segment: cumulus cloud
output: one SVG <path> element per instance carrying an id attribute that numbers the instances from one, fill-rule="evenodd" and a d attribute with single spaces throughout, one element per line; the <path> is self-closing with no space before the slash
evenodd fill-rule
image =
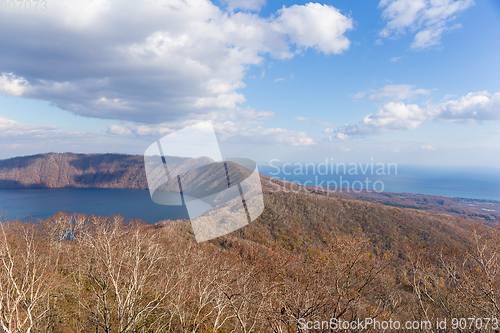
<path id="1" fill-rule="evenodd" d="M 475 123 L 487 120 L 500 120 L 500 92 L 491 95 L 486 91 L 481 91 L 483 92 L 470 93 L 455 100 L 451 100 L 440 104 L 433 108 L 436 108 L 440 118 L 446 121 L 457 122 L 470 122 Z"/>
<path id="2" fill-rule="evenodd" d="M 421 107 L 416 104 L 406 104 L 403 102 L 390 102 L 381 106 L 375 114 L 370 114 L 364 117 L 362 121 L 341 126 L 336 129 L 336 137 L 340 139 L 345 139 L 351 136 L 361 136 L 379 134 L 387 131 L 416 129 L 424 122 L 433 120 L 447 122 L 470 123 L 478 123 L 488 120 L 500 120 L 500 92 L 492 95 L 485 91 L 482 92 L 470 93 L 457 99 L 448 101 L 438 104 L 431 104 Z"/>
<path id="3" fill-rule="evenodd" d="M 289 36 L 290 40 L 299 47 L 311 47 L 327 54 L 339 54 L 348 49 L 350 45 L 349 39 L 345 36 L 345 32 L 353 28 L 353 20 L 342 14 L 334 7 L 317 3 L 309 3 L 303 6 L 301 5 L 294 5 L 290 7 L 284 7 L 278 11 L 279 16 L 275 24 L 276 30 L 280 31 Z"/>
<path id="4" fill-rule="evenodd" d="M 21 96 L 25 91 L 28 86 L 28 82 L 22 78 L 18 78 L 11 73 L 2 73 L 0 77 L 0 93 L 7 96 Z"/>
<path id="5" fill-rule="evenodd" d="M 394 130 L 398 130 L 415 129 L 423 122 L 431 119 L 431 116 L 428 114 L 426 109 L 421 109 L 417 104 L 405 104 L 402 102 L 391 102 L 381 106 L 375 115 L 370 114 L 364 117 L 362 121 L 341 126 L 336 130 L 342 135 L 338 138 L 345 139 L 350 136 L 369 135 L 378 134 L 385 131 Z"/>
<path id="6" fill-rule="evenodd" d="M 435 150 L 437 149 L 429 145 L 423 145 L 422 144 L 421 149 L 426 150 L 432 150 L 430 151 Z"/>
<path id="7" fill-rule="evenodd" d="M 109 125 L 108 128 L 107 133 L 117 135 L 127 135 L 132 134 L 132 131 L 129 129 L 123 126 L 115 125 Z"/>
<path id="8" fill-rule="evenodd" d="M 388 22 L 385 27 L 380 33 L 380 37 L 397 37 L 398 35 L 405 34 L 408 30 L 414 33 L 416 32 L 414 40 L 411 46 L 412 49 L 425 49 L 441 43 L 441 37 L 444 32 L 458 28 L 460 28 L 460 24 L 450 24 L 460 12 L 462 12 L 474 4 L 474 0 L 381 0 L 379 4 L 379 8 L 383 8 L 382 14 L 382 18 Z"/>
<path id="9" fill-rule="evenodd" d="M 215 110 L 236 108 L 246 100 L 242 92 L 246 71 L 250 66 L 262 64 L 266 55 L 276 59 L 288 59 L 309 48 L 328 54 L 337 54 L 349 49 L 350 41 L 344 34 L 352 28 L 352 19 L 331 6 L 312 3 L 281 8 L 276 14 L 266 18 L 247 11 L 232 12 L 236 8 L 256 9 L 263 1 L 227 1 L 228 11 L 218 7 L 208 0 L 167 0 L 124 3 L 117 0 L 103 2 L 78 0 L 68 3 L 60 0 L 50 2 L 51 8 L 42 14 L 31 12 L 15 12 L 2 16 L 0 31 L 16 31 L 16 34 L 0 34 L 0 44 L 10 46 L 0 54 L 0 62 L 5 73 L 0 76 L 0 93 L 48 101 L 67 111 L 83 116 L 152 124 L 186 118 L 187 113 L 195 117 Z"/>
<path id="10" fill-rule="evenodd" d="M 349 137 L 345 134 L 341 132 L 338 132 L 335 136 L 337 139 L 344 140 L 348 138 Z"/>

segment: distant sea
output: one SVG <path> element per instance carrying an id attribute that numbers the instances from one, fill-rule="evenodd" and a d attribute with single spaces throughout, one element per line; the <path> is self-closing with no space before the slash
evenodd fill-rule
<path id="1" fill-rule="evenodd" d="M 292 164 L 283 167 L 259 166 L 259 173 L 272 177 L 292 181 L 312 186 L 317 185 L 326 186 L 328 181 L 332 190 L 335 182 L 338 186 L 349 187 L 356 189 L 366 188 L 366 182 L 368 177 L 368 187 L 375 185 L 375 190 L 381 190 L 383 185 L 383 192 L 403 192 L 476 199 L 500 200 L 500 169 L 443 167 L 429 167 L 397 166 L 397 174 L 391 168 L 391 174 L 376 174 L 376 167 L 373 172 L 362 164 L 363 170 L 358 169 L 358 174 L 349 174 L 349 165 L 344 173 L 342 169 L 338 174 L 330 171 L 325 175 L 325 170 L 309 168 L 306 172 L 303 164 L 302 171 Z M 188 219 L 188 213 L 184 206 L 163 206 L 155 204 L 151 199 L 148 190 L 113 189 L 85 189 L 63 188 L 61 189 L 0 189 L 0 215 L 10 218 L 46 218 L 61 210 L 71 213 L 82 213 L 109 216 L 113 214 L 122 214 L 126 219 L 133 218 L 140 218 L 149 223 L 167 219 Z"/>
<path id="2" fill-rule="evenodd" d="M 338 187 L 336 192 L 340 191 L 340 186 L 358 189 L 365 189 L 398 193 L 404 192 L 411 193 L 475 199 L 500 200 L 500 168 L 446 167 L 430 167 L 397 165 L 397 167 L 384 165 L 383 169 L 364 164 L 353 166 L 348 165 L 337 168 L 336 164 L 332 170 L 331 165 L 322 168 L 317 164 L 308 168 L 303 164 L 296 164 L 292 163 L 288 165 L 259 166 L 259 172 L 264 175 L 278 179 L 282 179 L 312 186 L 319 185 L 325 186 L 330 182 L 330 188 L 334 189 L 335 183 Z"/>

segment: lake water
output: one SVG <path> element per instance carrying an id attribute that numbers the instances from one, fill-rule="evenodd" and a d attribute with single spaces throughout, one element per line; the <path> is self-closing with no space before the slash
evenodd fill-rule
<path id="1" fill-rule="evenodd" d="M 0 189 L 0 207 L 9 218 L 26 217 L 30 216 L 44 219 L 59 211 L 75 212 L 107 216 L 114 214 L 121 214 L 127 218 L 141 218 L 149 223 L 167 219 L 188 219 L 188 214 L 185 206 L 164 206 L 156 204 L 150 199 L 149 190 L 110 189 L 81 189 L 69 188 L 67 189 Z M 383 190 L 387 192 L 404 192 L 466 198 L 500 200 L 500 169 L 432 168 L 398 166 L 397 174 L 385 175 L 378 175 L 369 173 L 355 175 L 330 173 L 326 175 L 314 174 L 310 169 L 308 173 L 296 171 L 293 167 L 278 170 L 269 166 L 259 166 L 259 172 L 272 177 L 302 183 L 308 182 L 307 185 L 326 185 L 328 181 L 337 183 L 344 182 L 341 186 L 358 188 L 365 185 L 368 177 L 371 186 L 378 181 L 375 188 L 379 191 L 383 183 Z"/>
<path id="2" fill-rule="evenodd" d="M 44 219 L 59 211 L 75 212 L 107 216 L 114 214 L 120 214 L 128 218 L 140 218 L 150 223 L 168 219 L 189 219 L 185 206 L 165 206 L 156 204 L 152 201 L 148 190 L 112 189 L 86 189 L 62 188 L 60 189 L 0 189 L 0 207 L 9 219 L 20 217 L 25 218 L 29 216 Z"/>

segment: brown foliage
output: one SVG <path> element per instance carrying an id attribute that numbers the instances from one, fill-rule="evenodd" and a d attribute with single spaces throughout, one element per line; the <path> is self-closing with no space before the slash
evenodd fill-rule
<path id="1" fill-rule="evenodd" d="M 352 200 L 299 193 L 266 195 L 266 210 L 257 221 L 233 234 L 196 245 L 188 221 L 173 221 L 167 224 L 147 225 L 139 221 L 124 222 L 118 215 L 110 218 L 60 213 L 41 223 L 2 222 L 0 232 L 0 323 L 6 332 L 300 332 L 298 320 L 327 321 L 333 318 L 349 321 L 369 317 L 381 320 L 434 320 L 438 318 L 498 317 L 500 302 L 500 234 L 497 229 L 451 218 Z"/>

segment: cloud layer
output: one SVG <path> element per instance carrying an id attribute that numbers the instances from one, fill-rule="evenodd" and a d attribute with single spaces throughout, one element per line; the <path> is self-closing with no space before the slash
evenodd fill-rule
<path id="1" fill-rule="evenodd" d="M 255 13 L 224 11 L 207 0 L 130 2 L 125 5 L 122 1 L 112 0 L 102 2 L 77 0 L 70 3 L 60 0 L 53 0 L 46 12 L 14 12 L 2 16 L 0 31 L 16 31 L 16 34 L 0 34 L 0 44 L 10 46 L 0 54 L 0 94 L 50 101 L 62 109 L 84 116 L 107 119 L 117 119 L 141 123 L 153 123 L 178 120 L 221 109 L 233 109 L 246 100 L 240 90 L 246 86 L 243 81 L 248 67 L 262 64 L 266 55 L 278 59 L 289 59 L 309 48 L 328 54 L 338 54 L 348 49 L 351 41 L 344 34 L 354 27 L 352 19 L 331 6 L 312 3 L 281 8 L 273 17 L 263 18 Z M 229 10 L 237 8 L 258 9 L 260 2 L 229 1 Z"/>
<path id="2" fill-rule="evenodd" d="M 237 113 L 229 112 L 217 112 L 207 115 L 205 119 L 212 120 L 219 140 L 239 144 L 250 144 L 265 145 L 272 144 L 294 146 L 307 146 L 314 145 L 315 141 L 305 132 L 289 130 L 277 127 L 271 128 L 266 127 L 263 120 L 270 119 L 274 114 L 271 112 L 256 112 L 248 108 Z M 177 122 L 171 122 L 155 124 L 140 124 L 125 122 L 121 125 L 108 125 L 107 134 L 128 137 L 137 137 L 147 140 L 154 140 L 173 132 L 177 129 L 196 124 L 196 120 L 185 120 Z"/>

